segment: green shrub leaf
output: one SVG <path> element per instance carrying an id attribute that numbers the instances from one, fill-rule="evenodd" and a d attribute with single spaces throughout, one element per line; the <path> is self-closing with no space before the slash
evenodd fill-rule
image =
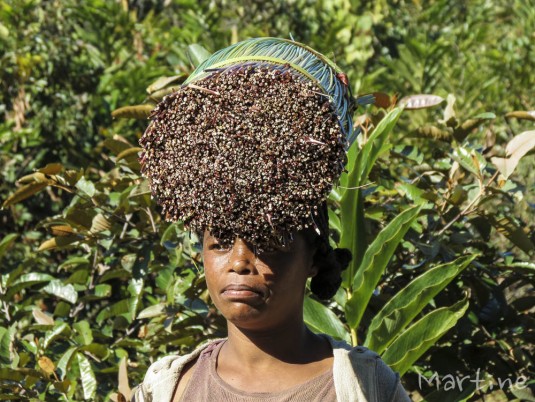
<path id="1" fill-rule="evenodd" d="M 364 345 L 380 354 L 386 349 L 413 318 L 417 316 L 435 295 L 436 295 L 473 261 L 476 256 L 465 256 L 448 263 L 437 266 L 419 276 L 396 294 L 375 316 L 369 326 L 366 339 Z"/>
<path id="2" fill-rule="evenodd" d="M 469 304 L 466 298 L 450 307 L 443 307 L 435 310 L 428 314 L 411 326 L 405 331 L 390 345 L 382 356 L 383 360 L 394 370 L 399 372 L 401 376 L 408 370 L 417 359 L 440 339 L 464 314 Z"/>

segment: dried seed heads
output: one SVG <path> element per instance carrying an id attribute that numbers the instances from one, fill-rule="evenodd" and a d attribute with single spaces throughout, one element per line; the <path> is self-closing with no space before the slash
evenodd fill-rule
<path id="1" fill-rule="evenodd" d="M 318 86 L 288 68 L 284 69 L 246 65 L 213 72 L 208 76 L 169 95 L 156 107 L 151 116 L 152 121 L 139 142 L 143 148 L 142 171 L 148 178 L 152 193 L 162 208 L 167 220 L 174 221 L 181 220 L 189 228 L 200 231 L 208 229 L 225 245 L 230 245 L 238 235 L 262 251 L 287 245 L 293 231 L 316 226 L 313 215 L 319 204 L 326 198 L 342 171 L 345 162 L 344 137 L 332 107 Z"/>

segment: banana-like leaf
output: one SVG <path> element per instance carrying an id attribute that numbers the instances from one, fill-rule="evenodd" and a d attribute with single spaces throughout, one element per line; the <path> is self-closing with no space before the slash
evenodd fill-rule
<path id="1" fill-rule="evenodd" d="M 437 309 L 428 314 L 411 326 L 398 337 L 388 348 L 382 356 L 383 360 L 394 370 L 398 372 L 402 376 L 413 364 L 422 355 L 432 346 L 450 329 L 454 326 L 467 310 L 469 303 L 466 298 L 449 307 L 445 307 Z"/>
<path id="2" fill-rule="evenodd" d="M 416 317 L 435 295 L 439 293 L 446 286 L 473 261 L 476 255 L 461 257 L 451 262 L 439 265 L 420 275 L 399 292 L 376 314 L 369 327 L 366 339 L 364 345 L 380 354 L 388 347 L 405 327 Z"/>
<path id="3" fill-rule="evenodd" d="M 422 207 L 416 206 L 407 209 L 401 213 L 388 224 L 378 235 L 368 248 L 356 273 L 353 279 L 352 293 L 346 304 L 345 308 L 347 320 L 351 328 L 357 328 L 372 295 L 392 255 L 408 230 L 417 217 Z"/>
<path id="4" fill-rule="evenodd" d="M 89 361 L 82 353 L 77 353 L 77 358 L 80 371 L 80 379 L 82 386 L 83 391 L 84 399 L 88 400 L 92 400 L 94 397 L 96 392 L 97 384 L 95 376 L 93 370 Z"/>
<path id="5" fill-rule="evenodd" d="M 358 145 L 355 141 L 348 151 L 348 162 L 347 167 L 348 173 L 343 175 L 340 180 L 341 185 L 338 189 L 342 195 L 340 203 L 341 207 L 340 218 L 342 225 L 342 229 L 339 247 L 347 248 L 352 252 L 353 258 L 344 274 L 344 285 L 348 286 L 352 281 L 358 266 L 362 260 L 366 246 L 364 219 L 363 197 L 360 190 L 356 189 L 365 183 L 372 168 L 388 140 L 389 135 L 396 123 L 403 109 L 397 108 L 391 111 L 382 119 L 359 152 Z"/>
<path id="6" fill-rule="evenodd" d="M 322 304 L 314 300 L 307 296 L 304 300 L 304 320 L 308 327 L 315 332 L 327 334 L 335 338 L 350 341 L 349 334 L 343 324 L 333 311 Z"/>

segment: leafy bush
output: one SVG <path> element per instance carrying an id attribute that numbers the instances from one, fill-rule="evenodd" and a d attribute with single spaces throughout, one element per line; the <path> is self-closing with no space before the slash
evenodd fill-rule
<path id="1" fill-rule="evenodd" d="M 352 249 L 355 258 L 334 301 L 324 304 L 308 296 L 305 301 L 305 319 L 313 329 L 375 348 L 401 374 L 414 399 L 451 400 L 522 397 L 518 390 L 467 390 L 446 395 L 418 385 L 417 375 L 485 372 L 488 377 L 533 377 L 533 253 L 535 237 L 533 213 L 535 176 L 532 156 L 534 115 L 529 96 L 535 61 L 530 40 L 535 22 L 535 12 L 526 1 L 496 4 L 435 1 L 425 10 L 416 3 L 378 1 L 369 6 L 341 1 L 311 3 L 299 0 L 283 3 L 232 7 L 223 2 L 105 2 L 93 0 L 82 4 L 14 0 L 0 4 L 2 46 L 1 104 L 7 117 L 0 125 L 0 143 L 3 179 L 0 188 L 5 208 L 1 213 L 0 348 L 0 395 L 5 399 L 105 400 L 117 391 L 128 397 L 130 385 L 138 383 L 150 363 L 166 353 L 188 351 L 204 338 L 224 336 L 224 321 L 211 306 L 204 282 L 197 241 L 178 224 L 164 223 L 139 172 L 137 140 L 146 122 L 112 118 L 111 112 L 121 106 L 143 104 L 142 108 L 116 110 L 115 116 L 143 115 L 168 88 L 179 84 L 203 52 L 199 47 L 186 48 L 197 41 L 213 50 L 250 35 L 292 35 L 335 59 L 349 75 L 355 94 L 382 90 L 392 95 L 376 92 L 376 104 L 355 119 L 364 129 L 359 142 L 351 149 L 348 172 L 330 198 L 333 242 Z M 144 102 L 143 88 L 162 76 L 176 77 L 157 81 Z M 434 94 L 400 99 L 396 98 L 417 93 Z"/>

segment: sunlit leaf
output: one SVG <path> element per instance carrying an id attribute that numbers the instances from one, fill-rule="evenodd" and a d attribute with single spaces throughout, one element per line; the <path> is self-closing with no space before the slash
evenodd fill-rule
<path id="1" fill-rule="evenodd" d="M 123 357 L 120 362 L 119 366 L 118 375 L 118 389 L 121 394 L 128 400 L 130 400 L 132 392 L 129 385 L 127 367 L 127 358 Z"/>
<path id="2" fill-rule="evenodd" d="M 48 186 L 47 183 L 38 182 L 34 182 L 23 186 L 18 189 L 10 196 L 6 199 L 2 205 L 3 209 L 9 206 L 17 203 L 36 194 Z"/>
<path id="3" fill-rule="evenodd" d="M 324 333 L 339 339 L 349 341 L 349 333 L 345 328 L 343 324 L 340 320 L 331 310 L 320 303 L 314 300 L 309 297 L 305 297 L 304 304 L 304 310 L 303 310 L 305 322 L 309 328 L 318 333 Z"/>
<path id="4" fill-rule="evenodd" d="M 38 360 L 38 364 L 41 369 L 48 375 L 52 375 L 55 371 L 55 366 L 51 359 L 46 356 L 40 356 Z"/>
<path id="5" fill-rule="evenodd" d="M 88 359 L 81 353 L 77 353 L 77 357 L 78 363 L 80 370 L 80 380 L 82 385 L 83 393 L 85 399 L 90 400 L 94 398 L 96 392 L 97 386 L 96 378 L 90 363 Z"/>
<path id="6" fill-rule="evenodd" d="M 45 292 L 60 298 L 73 304 L 78 300 L 78 294 L 75 289 L 73 285 L 69 284 L 65 285 L 62 281 L 58 280 L 51 280 L 49 284 L 42 289 Z"/>
<path id="7" fill-rule="evenodd" d="M 199 66 L 199 65 L 211 56 L 211 53 L 206 50 L 205 48 L 198 44 L 192 44 L 188 46 L 188 54 L 190 58 L 191 61 L 195 67 Z"/>
<path id="8" fill-rule="evenodd" d="M 45 325 L 54 325 L 54 320 L 52 316 L 46 314 L 42 311 L 36 308 L 37 309 L 33 309 L 32 314 L 35 320 L 38 324 Z"/>
<path id="9" fill-rule="evenodd" d="M 387 265 L 395 250 L 412 224 L 418 216 L 422 206 L 415 206 L 407 209 L 395 217 L 377 236 L 367 249 L 362 262 L 356 272 L 352 282 L 352 293 L 346 304 L 345 308 L 347 320 L 351 328 L 357 328 L 372 295 Z"/>
<path id="10" fill-rule="evenodd" d="M 394 340 L 410 321 L 415 318 L 430 301 L 434 297 L 474 260 L 475 256 L 462 257 L 449 263 L 439 265 L 433 268 L 419 276 L 398 292 L 374 317 L 370 324 L 364 345 L 378 353 L 382 353 Z"/>
<path id="11" fill-rule="evenodd" d="M 443 307 L 435 310 L 428 314 L 404 331 L 388 348 L 382 356 L 383 360 L 394 370 L 398 372 L 402 375 L 408 370 L 415 361 L 441 338 L 446 332 L 454 326 L 459 319 L 463 316 L 467 309 L 469 304 L 467 299 L 464 299 L 450 307 Z"/>
<path id="12" fill-rule="evenodd" d="M 154 104 L 142 104 L 144 105 L 128 106 L 122 107 L 117 109 L 112 112 L 112 116 L 115 118 L 125 118 L 138 119 L 142 120 L 147 119 L 150 115 L 155 106 Z"/>
<path id="13" fill-rule="evenodd" d="M 516 111 L 510 112 L 505 115 L 508 118 L 514 118 L 532 121 L 535 121 L 535 110 L 531 110 L 533 111 Z"/>
<path id="14" fill-rule="evenodd" d="M 434 107 L 438 105 L 444 101 L 444 98 L 436 95 L 421 94 L 417 95 L 412 95 L 404 97 L 399 100 L 398 104 L 406 110 L 415 110 Z"/>
<path id="15" fill-rule="evenodd" d="M 162 89 L 173 83 L 182 82 L 187 76 L 187 75 L 183 73 L 178 75 L 158 78 L 157 80 L 147 87 L 147 93 L 149 94 L 153 94 L 153 93 Z"/>
<path id="16" fill-rule="evenodd" d="M 60 173 L 63 169 L 63 165 L 60 163 L 51 163 L 49 164 L 48 164 L 43 168 L 38 169 L 38 172 L 48 175 L 56 175 Z"/>

